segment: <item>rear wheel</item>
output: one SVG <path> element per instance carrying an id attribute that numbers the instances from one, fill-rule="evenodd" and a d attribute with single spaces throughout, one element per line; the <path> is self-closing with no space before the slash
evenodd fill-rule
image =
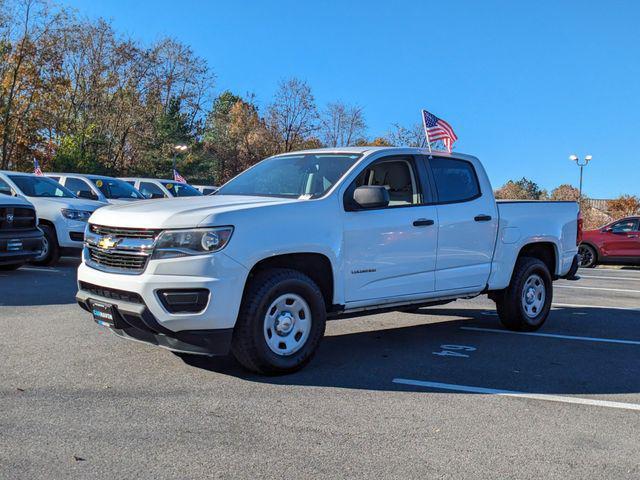
<path id="1" fill-rule="evenodd" d="M 43 243 L 43 249 L 41 255 L 31 261 L 32 264 L 40 266 L 51 266 L 56 264 L 60 257 L 60 251 L 55 231 L 50 225 L 40 225 L 39 227 L 44 234 Z"/>
<path id="2" fill-rule="evenodd" d="M 508 329 L 519 331 L 533 331 L 539 329 L 545 322 L 550 311 L 552 300 L 552 280 L 551 275 L 545 263 L 536 258 L 526 257 L 521 257 L 517 262 L 513 273 L 511 282 L 502 294 L 496 300 L 497 310 L 501 323 Z"/>
<path id="3" fill-rule="evenodd" d="M 257 273 L 251 280 L 244 297 L 232 340 L 232 354 L 245 368 L 259 373 L 273 375 L 290 373 L 300 369 L 312 358 L 324 334 L 326 317 L 325 303 L 320 289 L 310 278 L 298 271 L 286 269 L 272 269 Z"/>
<path id="4" fill-rule="evenodd" d="M 578 253 L 580 257 L 580 267 L 585 268 L 594 268 L 597 264 L 597 253 L 595 249 L 591 246 L 586 244 L 581 244 L 579 247 Z"/>

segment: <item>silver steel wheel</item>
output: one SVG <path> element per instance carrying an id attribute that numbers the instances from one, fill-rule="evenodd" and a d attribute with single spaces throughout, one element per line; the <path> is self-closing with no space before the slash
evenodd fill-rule
<path id="1" fill-rule="evenodd" d="M 40 255 L 35 258 L 34 261 L 42 261 L 46 259 L 48 255 L 49 251 L 49 242 L 46 236 L 46 234 L 43 238 L 43 240 L 42 251 Z"/>
<path id="2" fill-rule="evenodd" d="M 544 307 L 546 296 L 546 288 L 543 280 L 538 274 L 532 274 L 527 279 L 524 285 L 522 293 L 522 306 L 525 313 L 529 318 L 534 318 L 540 314 Z"/>
<path id="3" fill-rule="evenodd" d="M 301 349 L 308 339 L 311 329 L 311 310 L 308 304 L 301 296 L 292 293 L 283 295 L 274 300 L 268 309 L 264 319 L 264 335 L 266 343 L 273 352 L 281 356 L 291 355 Z"/>

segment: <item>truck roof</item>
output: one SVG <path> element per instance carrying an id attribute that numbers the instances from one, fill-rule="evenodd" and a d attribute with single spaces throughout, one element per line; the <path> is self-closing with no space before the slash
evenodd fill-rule
<path id="1" fill-rule="evenodd" d="M 473 159 L 477 160 L 475 156 L 457 152 L 450 152 L 435 150 L 430 152 L 428 148 L 410 147 L 391 147 L 369 146 L 361 147 L 332 147 L 295 151 L 279 154 L 274 156 L 303 153 L 308 154 L 337 153 L 354 154 L 367 154 L 384 151 L 391 153 L 421 155 L 430 155 L 443 156 L 468 160 Z"/>

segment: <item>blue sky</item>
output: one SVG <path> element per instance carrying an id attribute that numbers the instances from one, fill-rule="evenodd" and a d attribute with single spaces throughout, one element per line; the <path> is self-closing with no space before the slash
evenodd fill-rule
<path id="1" fill-rule="evenodd" d="M 269 1 L 63 0 L 85 16 L 110 18 L 118 31 L 147 43 L 168 35 L 190 44 L 196 53 L 207 60 L 217 76 L 217 91 L 228 89 L 240 94 L 254 92 L 260 104 L 267 104 L 281 79 L 295 75 L 310 83 L 319 106 L 335 99 L 364 106 L 370 136 L 382 135 L 396 122 L 407 125 L 420 121 L 420 108 L 425 108 L 448 120 L 459 135 L 456 150 L 481 157 L 495 186 L 526 176 L 548 189 L 563 183 L 578 183 L 578 169 L 567 157 L 572 153 L 594 156 L 585 172 L 584 193 L 600 199 L 627 193 L 640 195 L 640 2 L 628 1 L 437 1 Z"/>

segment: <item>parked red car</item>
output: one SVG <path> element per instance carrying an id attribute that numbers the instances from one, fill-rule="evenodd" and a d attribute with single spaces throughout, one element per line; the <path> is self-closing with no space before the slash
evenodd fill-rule
<path id="1" fill-rule="evenodd" d="M 599 229 L 583 232 L 582 242 L 579 247 L 580 263 L 581 267 L 594 267 L 599 264 L 640 265 L 640 217 L 629 217 L 614 222 Z"/>

